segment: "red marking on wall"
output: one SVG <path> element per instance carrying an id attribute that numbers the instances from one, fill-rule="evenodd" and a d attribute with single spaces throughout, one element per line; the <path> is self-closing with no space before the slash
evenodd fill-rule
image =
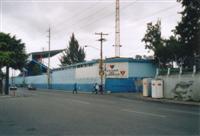
<path id="1" fill-rule="evenodd" d="M 124 76 L 126 72 L 127 71 L 120 71 L 121 75 Z"/>
<path id="2" fill-rule="evenodd" d="M 110 68 L 113 69 L 114 67 L 114 65 L 110 65 Z"/>

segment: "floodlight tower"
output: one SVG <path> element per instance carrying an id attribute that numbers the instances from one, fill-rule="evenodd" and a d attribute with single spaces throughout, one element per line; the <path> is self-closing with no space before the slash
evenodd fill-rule
<path id="1" fill-rule="evenodd" d="M 115 46 L 114 44 L 115 48 L 115 57 L 120 57 L 120 46 L 121 48 L 120 41 L 120 1 L 118 0 L 116 0 L 116 10 L 115 25 Z"/>

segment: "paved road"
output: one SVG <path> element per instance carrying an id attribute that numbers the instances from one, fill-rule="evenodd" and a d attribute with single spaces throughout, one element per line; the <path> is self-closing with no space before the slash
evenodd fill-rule
<path id="1" fill-rule="evenodd" d="M 67 135 L 89 135 L 93 136 L 98 135 L 98 136 L 122 135 L 130 136 L 137 135 L 150 135 L 154 136 L 159 135 L 200 135 L 200 108 L 196 106 L 191 106 L 168 104 L 164 104 L 152 102 L 148 102 L 115 97 L 111 95 L 78 94 L 74 94 L 62 92 L 36 91 L 31 91 L 24 90 L 19 97 L 4 97 L 0 96 L 0 135 L 16 135 L 20 136 L 37 135 L 50 135 L 54 136 Z"/>

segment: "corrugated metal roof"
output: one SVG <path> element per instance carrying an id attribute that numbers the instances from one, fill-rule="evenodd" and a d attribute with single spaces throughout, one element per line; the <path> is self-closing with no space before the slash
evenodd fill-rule
<path id="1" fill-rule="evenodd" d="M 153 60 L 141 59 L 125 58 L 120 58 L 116 57 L 118 58 L 107 58 L 105 62 L 107 63 L 118 62 L 130 62 L 143 63 L 152 63 Z"/>
<path id="2" fill-rule="evenodd" d="M 104 60 L 104 63 L 111 63 L 124 62 L 128 62 L 143 63 L 151 63 L 154 61 L 152 60 L 139 59 L 127 58 L 106 58 L 106 60 Z M 99 59 L 95 60 L 94 60 L 78 63 L 66 66 L 64 66 L 60 68 L 53 69 L 53 71 L 65 69 L 70 68 L 74 68 L 85 65 L 90 65 L 90 64 L 92 65 L 98 63 L 99 63 Z"/>
<path id="3" fill-rule="evenodd" d="M 43 58 L 48 58 L 49 52 L 50 51 L 43 51 L 39 52 L 33 52 L 28 54 L 31 55 L 32 55 L 32 59 L 36 59 L 35 60 Z M 66 49 L 62 49 L 60 50 L 51 50 L 50 53 L 50 57 L 51 57 L 58 54 L 59 53 L 60 53 Z"/>

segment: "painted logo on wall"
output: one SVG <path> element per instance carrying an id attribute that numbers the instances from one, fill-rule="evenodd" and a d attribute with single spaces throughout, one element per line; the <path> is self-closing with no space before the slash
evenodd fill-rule
<path id="1" fill-rule="evenodd" d="M 109 78 L 128 78 L 128 63 L 110 63 L 106 64 L 106 77 Z"/>
<path id="2" fill-rule="evenodd" d="M 188 101 L 186 100 L 191 100 L 192 98 L 192 86 L 194 82 L 195 81 L 190 81 L 186 82 L 182 81 L 178 83 L 177 83 L 172 91 L 174 98 L 174 99 L 183 100 Z"/>

